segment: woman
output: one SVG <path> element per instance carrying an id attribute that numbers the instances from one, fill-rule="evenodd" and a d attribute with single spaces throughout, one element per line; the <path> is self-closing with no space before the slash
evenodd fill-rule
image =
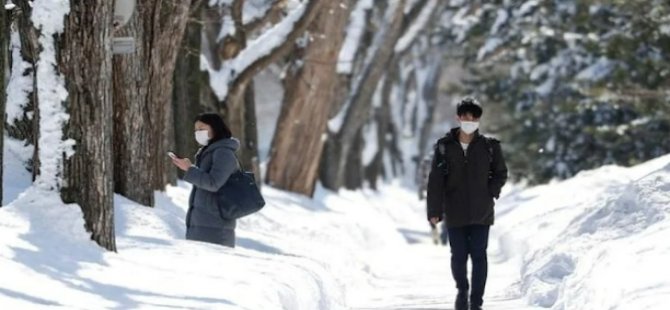
<path id="1" fill-rule="evenodd" d="M 172 159 L 175 165 L 185 172 L 183 179 L 194 185 L 189 200 L 189 208 L 186 218 L 186 224 L 187 228 L 186 239 L 213 243 L 231 247 L 235 247 L 235 233 L 236 221 L 232 219 L 226 219 L 221 216 L 216 201 L 216 193 L 226 182 L 230 176 L 239 168 L 235 153 L 240 147 L 239 141 L 233 138 L 230 130 L 219 115 L 215 113 L 205 113 L 198 116 L 195 123 L 195 139 L 202 146 L 196 154 L 196 162 L 194 166 L 189 159 L 176 157 Z"/>

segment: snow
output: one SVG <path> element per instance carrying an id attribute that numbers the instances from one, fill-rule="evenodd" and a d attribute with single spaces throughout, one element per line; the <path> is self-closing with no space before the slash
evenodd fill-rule
<path id="1" fill-rule="evenodd" d="M 70 116 L 65 112 L 63 104 L 67 97 L 67 92 L 63 78 L 57 71 L 57 65 L 54 35 L 63 32 L 65 14 L 69 14 L 69 0 L 35 0 L 33 6 L 31 18 L 36 28 L 40 30 L 38 41 L 41 49 L 36 66 L 36 85 L 40 111 L 38 148 L 40 163 L 40 173 L 36 181 L 36 185 L 47 190 L 60 188 L 63 159 L 64 154 L 69 157 L 73 152 L 74 141 L 70 139 L 64 140 L 63 133 L 63 128 Z"/>
<path id="2" fill-rule="evenodd" d="M 543 96 L 548 96 L 553 90 L 555 86 L 556 82 L 554 78 L 547 78 L 543 83 L 536 87 L 535 88 L 535 92 L 540 95 Z"/>
<path id="3" fill-rule="evenodd" d="M 406 32 L 402 37 L 398 39 L 394 49 L 396 53 L 401 52 L 407 49 L 412 43 L 418 35 L 426 26 L 431 19 L 432 16 L 437 5 L 437 0 L 430 0 L 425 6 L 422 10 L 417 18 L 417 20 L 412 23 Z"/>
<path id="4" fill-rule="evenodd" d="M 227 37 L 228 36 L 232 36 L 235 34 L 236 30 L 235 23 L 231 15 L 227 14 L 223 16 L 223 17 L 221 29 L 217 38 L 217 41 L 221 41 Z"/>
<path id="5" fill-rule="evenodd" d="M 232 5 L 233 1 L 234 0 L 209 0 L 208 6 L 209 4 L 210 8 L 212 6 L 228 6 Z"/>
<path id="6" fill-rule="evenodd" d="M 523 5 L 513 14 L 517 17 L 522 17 L 526 15 L 531 13 L 535 8 L 539 6 L 540 2 L 539 0 L 531 0 L 523 3 Z"/>
<path id="7" fill-rule="evenodd" d="M 521 288 L 531 303 L 554 309 L 571 309 L 578 305 L 580 309 L 663 309 L 670 292 L 670 271 L 660 263 L 670 257 L 670 248 L 665 241 L 670 234 L 670 156 L 666 156 L 630 169 L 608 166 L 596 170 L 581 173 L 576 177 L 566 181 L 517 192 L 503 197 L 497 214 L 505 214 L 504 219 L 500 221 L 496 230 L 505 238 L 507 244 L 514 245 L 516 253 L 507 252 L 523 262 Z"/>
<path id="8" fill-rule="evenodd" d="M 6 106 L 6 115 L 7 123 L 11 126 L 18 120 L 22 119 L 24 112 L 24 108 L 29 104 L 29 94 L 32 93 L 33 85 L 33 78 L 29 71 L 33 68 L 28 62 L 24 61 L 21 55 L 21 43 L 18 31 L 13 29 L 10 38 L 10 47 L 12 55 L 12 61 L 10 77 L 7 85 L 6 92 L 7 97 Z"/>
<path id="9" fill-rule="evenodd" d="M 250 23 L 256 20 L 260 19 L 266 15 L 268 11 L 272 8 L 273 1 L 267 0 L 248 0 L 244 1 L 243 8 L 243 14 L 242 23 L 246 24 Z"/>
<path id="10" fill-rule="evenodd" d="M 201 67 L 209 72 L 210 78 L 210 86 L 219 100 L 223 100 L 227 97 L 230 85 L 238 75 L 258 60 L 268 55 L 285 42 L 287 37 L 292 31 L 295 25 L 303 15 L 308 4 L 305 0 L 299 4 L 293 4 L 294 7 L 282 21 L 275 25 L 253 40 L 248 43 L 246 48 L 240 52 L 238 56 L 232 59 L 224 61 L 220 69 L 213 68 L 209 63 L 206 57 L 201 54 Z"/>
<path id="11" fill-rule="evenodd" d="M 670 36 L 670 24 L 660 25 L 659 31 L 663 34 L 667 36 Z"/>
<path id="12" fill-rule="evenodd" d="M 498 9 L 496 17 L 496 19 L 493 24 L 490 31 L 491 35 L 495 35 L 507 22 L 509 18 L 509 13 L 504 9 Z"/>
<path id="13" fill-rule="evenodd" d="M 28 309 L 49 307 L 74 308 L 140 308 L 292 309 L 439 309 L 451 307 L 455 293 L 449 270 L 449 248 L 431 245 L 423 202 L 417 200 L 415 191 L 401 186 L 397 181 L 382 184 L 378 192 L 369 190 L 330 192 L 318 187 L 314 200 L 264 186 L 263 190 L 268 204 L 261 212 L 241 220 L 237 228 L 238 248 L 232 249 L 184 240 L 184 222 L 190 186 L 184 183 L 156 193 L 156 208 L 147 208 L 116 195 L 115 214 L 118 253 L 104 251 L 88 239 L 79 207 L 62 203 L 57 193 L 30 185 L 30 173 L 14 168 L 4 171 L 5 189 L 9 189 L 9 203 L 0 208 L 0 303 L 6 309 Z M 496 224 L 492 227 L 489 248 L 489 276 L 484 305 L 490 310 L 573 309 L 665 309 L 670 292 L 670 269 L 665 268 L 670 252 L 670 154 L 632 168 L 609 166 L 581 173 L 572 179 L 531 188 L 508 185 L 496 207 Z M 5 150 L 5 167 L 19 167 L 30 151 L 11 139 Z"/>
<path id="14" fill-rule="evenodd" d="M 483 59 L 489 54 L 497 49 L 500 45 L 504 43 L 501 38 L 494 37 L 492 37 L 487 39 L 486 43 L 478 50 L 477 60 L 479 61 Z"/>
<path id="15" fill-rule="evenodd" d="M 346 30 L 346 35 L 338 57 L 337 72 L 341 74 L 351 74 L 353 67 L 353 63 L 362 37 L 365 31 L 367 22 L 366 18 L 368 10 L 372 9 L 374 3 L 373 0 L 362 0 L 357 1 L 356 5 L 350 14 L 350 20 Z"/>
<path id="16" fill-rule="evenodd" d="M 579 72 L 576 78 L 577 80 L 588 81 L 598 81 L 608 76 L 611 71 L 613 70 L 617 63 L 605 57 L 600 57 L 595 63 Z"/>
<path id="17" fill-rule="evenodd" d="M 378 127 L 379 125 L 377 121 L 373 121 L 364 126 L 363 131 L 364 146 L 362 154 L 362 162 L 365 167 L 369 166 L 372 162 L 377 154 L 379 150 L 377 141 L 378 137 Z"/>
<path id="18" fill-rule="evenodd" d="M 31 173 L 26 168 L 26 163 L 32 158 L 34 150 L 34 146 L 7 136 L 4 136 L 3 164 L 3 173 L 4 175 L 2 187 L 3 191 L 3 197 L 2 205 L 5 205 L 17 198 L 19 194 L 31 185 L 32 177 Z"/>

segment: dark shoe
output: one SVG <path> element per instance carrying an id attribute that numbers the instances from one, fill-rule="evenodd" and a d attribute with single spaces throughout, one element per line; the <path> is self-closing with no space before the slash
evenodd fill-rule
<path id="1" fill-rule="evenodd" d="M 480 306 L 475 305 L 471 305 L 470 310 L 482 310 L 482 307 Z"/>
<path id="2" fill-rule="evenodd" d="M 455 306 L 455 310 L 468 310 L 468 296 L 467 292 L 459 292 L 456 297 Z"/>

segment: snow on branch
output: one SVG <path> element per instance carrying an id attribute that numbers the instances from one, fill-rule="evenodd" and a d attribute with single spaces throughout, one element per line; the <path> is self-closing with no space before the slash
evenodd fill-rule
<path id="1" fill-rule="evenodd" d="M 382 31 L 378 32 L 373 39 L 370 49 L 372 50 L 366 57 L 362 74 L 355 77 L 354 83 L 350 94 L 355 94 L 359 93 L 365 81 L 364 75 L 370 72 L 375 61 L 386 40 L 391 31 L 390 24 L 393 19 L 394 13 L 397 8 L 402 2 L 402 1 L 395 0 L 390 2 L 384 14 L 384 18 L 385 24 L 381 26 Z M 328 130 L 333 133 L 338 133 L 341 131 L 353 102 L 352 96 L 350 96 L 336 115 L 328 121 Z"/>
<path id="2" fill-rule="evenodd" d="M 268 14 L 268 12 L 274 7 L 272 6 L 278 5 L 278 1 L 264 0 L 245 0 L 243 8 L 243 19 L 242 21 L 245 25 L 256 21 L 261 19 Z M 277 3 L 272 3 L 276 1 Z"/>
<path id="3" fill-rule="evenodd" d="M 421 31 L 427 25 L 431 18 L 432 14 L 437 6 L 438 0 L 430 0 L 427 4 L 422 10 L 417 18 L 407 30 L 405 34 L 399 39 L 395 46 L 394 51 L 397 53 L 401 52 L 407 49 L 415 39 Z"/>
<path id="4" fill-rule="evenodd" d="M 303 16 L 310 1 L 304 1 L 295 5 L 284 19 L 252 41 L 248 43 L 245 49 L 241 51 L 237 57 L 224 61 L 220 69 L 216 70 L 208 61 L 204 55 L 201 55 L 201 67 L 207 70 L 210 76 L 210 85 L 219 100 L 223 100 L 227 97 L 230 86 L 240 74 L 261 59 L 269 55 L 274 51 L 282 46 L 293 31 L 297 23 Z"/>
<path id="5" fill-rule="evenodd" d="M 354 59 L 359 47 L 361 39 L 366 29 L 366 19 L 367 11 L 373 8 L 374 2 L 371 0 L 359 0 L 351 13 L 349 24 L 347 27 L 345 39 L 339 54 L 337 66 L 337 72 L 341 74 L 349 74 L 352 72 Z"/>
<path id="6" fill-rule="evenodd" d="M 33 4 L 33 9 L 31 18 L 36 28 L 40 31 L 39 42 L 41 49 L 36 67 L 36 80 L 39 114 L 39 131 L 38 148 L 40 164 L 40 174 L 35 182 L 38 187 L 47 190 L 57 190 L 61 184 L 63 160 L 63 156 L 72 156 L 74 141 L 70 139 L 64 141 L 63 132 L 63 126 L 70 119 L 63 104 L 68 95 L 63 77 L 57 72 L 56 49 L 54 35 L 64 32 L 64 18 L 69 12 L 69 0 L 36 0 Z"/>
<path id="7" fill-rule="evenodd" d="M 21 51 L 21 43 L 18 31 L 13 27 L 10 38 L 10 47 L 12 58 L 11 71 L 9 81 L 6 88 L 7 101 L 6 102 L 6 115 L 7 123 L 11 126 L 23 116 L 23 112 L 29 102 L 29 96 L 33 89 L 33 77 L 29 70 L 32 70 L 32 66 L 22 58 Z"/>

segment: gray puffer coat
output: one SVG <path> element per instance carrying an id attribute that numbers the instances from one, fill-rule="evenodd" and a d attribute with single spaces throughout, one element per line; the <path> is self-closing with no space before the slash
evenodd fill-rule
<path id="1" fill-rule="evenodd" d="M 239 169 L 235 153 L 240 148 L 240 141 L 234 139 L 222 139 L 200 149 L 196 155 L 196 164 L 189 169 L 185 174 L 183 179 L 194 185 L 189 200 L 189 208 L 186 219 L 186 223 L 187 229 L 195 227 L 223 229 L 233 230 L 236 226 L 236 221 L 223 218 L 220 213 L 215 199 L 217 190 L 224 185 L 230 176 Z"/>

